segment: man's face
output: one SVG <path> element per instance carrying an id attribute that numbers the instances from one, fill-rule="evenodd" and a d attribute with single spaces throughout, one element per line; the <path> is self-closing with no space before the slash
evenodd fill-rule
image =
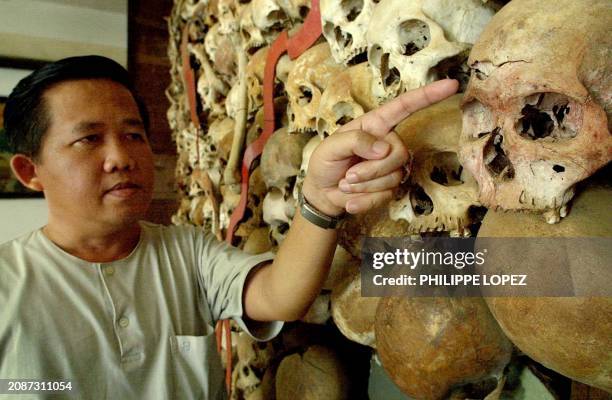
<path id="1" fill-rule="evenodd" d="M 45 91 L 44 96 L 51 125 L 43 139 L 36 167 L 36 172 L 44 191 L 49 206 L 50 216 L 64 223 L 94 225 L 98 228 L 120 228 L 132 224 L 143 217 L 150 203 L 154 179 L 153 156 L 135 100 L 128 89 L 113 81 L 102 79 L 91 79 L 62 82 Z"/>

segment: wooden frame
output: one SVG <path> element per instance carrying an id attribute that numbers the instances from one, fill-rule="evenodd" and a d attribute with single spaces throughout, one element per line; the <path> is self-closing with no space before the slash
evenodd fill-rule
<path id="1" fill-rule="evenodd" d="M 38 198 L 43 197 L 43 193 L 32 191 L 24 187 L 14 176 L 10 168 L 10 159 L 13 155 L 8 147 L 7 139 L 4 133 L 3 115 L 8 93 L 0 93 L 0 198 Z M 4 58 L 0 57 L 0 74 L 2 69 L 21 70 L 27 73 L 45 64 L 44 61 L 9 58 Z"/>

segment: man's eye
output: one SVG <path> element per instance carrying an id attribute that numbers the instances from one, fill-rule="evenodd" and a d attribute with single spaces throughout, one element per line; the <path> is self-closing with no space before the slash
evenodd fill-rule
<path id="1" fill-rule="evenodd" d="M 144 141 L 144 135 L 141 133 L 129 133 L 127 137 L 133 140 Z"/>
<path id="2" fill-rule="evenodd" d="M 100 140 L 100 136 L 95 134 L 91 135 L 89 135 L 82 138 L 78 140 L 78 142 L 85 143 L 95 143 L 99 141 Z"/>

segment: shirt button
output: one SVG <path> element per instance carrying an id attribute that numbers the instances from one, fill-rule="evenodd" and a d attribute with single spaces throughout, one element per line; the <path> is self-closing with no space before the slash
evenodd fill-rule
<path id="1" fill-rule="evenodd" d="M 104 274 L 108 276 L 112 276 L 115 272 L 115 268 L 113 266 L 109 266 L 104 269 Z"/>
<path id="2" fill-rule="evenodd" d="M 129 319 L 127 317 L 123 317 L 119 319 L 119 326 L 123 328 L 126 328 L 129 324 Z"/>

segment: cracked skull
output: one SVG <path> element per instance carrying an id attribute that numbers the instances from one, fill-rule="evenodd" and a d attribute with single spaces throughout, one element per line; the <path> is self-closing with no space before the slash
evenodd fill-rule
<path id="1" fill-rule="evenodd" d="M 365 56 L 367 48 L 366 33 L 374 7 L 378 1 L 374 0 L 322 0 L 320 4 L 323 34 L 330 46 L 332 54 L 336 62 L 346 65 L 357 56 Z"/>
<path id="2" fill-rule="evenodd" d="M 529 210 L 543 213 L 549 223 L 558 222 L 567 212 L 566 206 L 573 196 L 575 184 L 589 176 L 612 159 L 612 137 L 609 130 L 612 112 L 612 81 L 611 67 L 612 38 L 608 32 L 612 22 L 612 5 L 607 0 L 597 0 L 590 3 L 588 14 L 580 3 L 567 0 L 559 1 L 548 0 L 535 2 L 516 0 L 507 5 L 495 16 L 474 47 L 469 60 L 472 76 L 464 99 L 460 157 L 462 163 L 476 178 L 480 187 L 479 199 L 485 206 L 507 210 Z"/>
<path id="3" fill-rule="evenodd" d="M 376 7 L 373 12 L 367 34 L 368 50 L 368 59 L 375 77 L 372 88 L 374 94 L 382 100 L 389 99 L 404 91 L 416 88 L 447 75 L 461 74 L 460 66 L 465 60 L 466 52 L 469 48 L 469 42 L 474 40 L 493 14 L 492 10 L 480 2 L 472 0 L 459 0 L 451 3 L 443 0 L 417 0 L 406 2 L 399 0 L 383 0 Z"/>

